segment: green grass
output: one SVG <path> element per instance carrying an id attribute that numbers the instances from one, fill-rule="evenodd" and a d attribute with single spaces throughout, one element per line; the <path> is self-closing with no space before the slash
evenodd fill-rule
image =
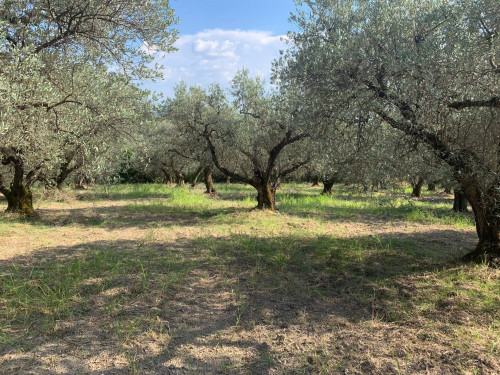
<path id="1" fill-rule="evenodd" d="M 88 251 L 82 256 L 63 261 L 53 260 L 41 261 L 36 266 L 28 267 L 12 266 L 0 274 L 0 299 L 1 303 L 0 316 L 5 326 L 20 326 L 28 332 L 49 332 L 53 330 L 56 321 L 87 314 L 92 307 L 89 302 L 106 295 L 106 291 L 117 289 L 121 291 L 115 297 L 103 297 L 106 301 L 107 313 L 118 313 L 122 305 L 139 294 L 147 294 L 150 287 L 167 293 L 169 288 L 183 280 L 190 266 L 182 256 L 166 251 L 159 253 L 153 252 L 149 249 L 142 249 L 139 256 L 133 252 L 118 252 L 113 248 L 103 248 L 96 250 Z M 4 330 L 4 336 L 0 335 L 0 342 L 10 340 Z"/>
<path id="2" fill-rule="evenodd" d="M 187 189 L 175 188 L 164 189 L 164 194 L 165 198 L 161 200 L 151 200 L 146 203 L 140 202 L 136 202 L 127 206 L 128 211 L 133 212 L 159 214 L 170 213 L 184 213 L 188 212 L 200 215 L 210 215 L 215 211 L 235 206 L 233 201 L 211 199 L 203 195 L 195 193 Z M 248 207 L 252 207 L 252 203 L 245 199 L 236 205 L 241 208 Z"/>
<path id="3" fill-rule="evenodd" d="M 465 251 L 461 243 L 451 244 L 437 241 L 435 245 L 421 240 L 428 235 L 440 240 L 440 231 L 473 229 L 473 215 L 451 213 L 451 202 L 429 194 L 422 200 L 410 199 L 401 192 L 363 193 L 351 187 L 336 186 L 332 196 L 322 196 L 319 189 L 296 184 L 284 185 L 277 195 L 278 213 L 253 211 L 255 195 L 253 188 L 237 184 L 216 186 L 222 199 L 216 199 L 202 194 L 202 189 L 172 188 L 157 184 L 108 186 L 75 193 L 81 204 L 122 200 L 124 204 L 112 210 L 104 203 L 100 216 L 69 220 L 66 225 L 86 236 L 86 229 L 117 231 L 132 228 L 143 231 L 141 240 L 88 241 L 84 246 L 41 250 L 35 259 L 16 258 L 0 264 L 0 345 L 7 347 L 29 348 L 31 337 L 51 338 L 58 335 L 57 323 L 92 316 L 100 317 L 115 339 L 121 343 L 131 373 L 140 372 L 140 363 L 132 349 L 134 341 L 146 334 L 163 337 L 167 341 L 176 336 L 163 322 L 163 314 L 182 314 L 182 310 L 169 311 L 170 305 L 186 298 L 184 287 L 198 288 L 197 282 L 203 278 L 220 277 L 219 288 L 230 293 L 235 303 L 231 322 L 234 335 L 241 330 L 251 330 L 263 323 L 248 318 L 260 308 L 259 301 L 305 301 L 312 304 L 335 303 L 347 311 L 345 318 L 354 326 L 367 322 L 381 322 L 401 327 L 417 325 L 433 332 L 444 332 L 450 345 L 466 352 L 473 346 L 488 358 L 498 356 L 500 348 L 500 272 L 482 265 L 464 265 L 456 261 Z M 346 358 L 326 347 L 316 347 L 304 355 L 303 373 L 330 373 L 343 370 Z M 48 219 L 27 220 L 0 215 L 0 237 L 22 230 L 29 237 L 51 236 L 58 227 Z M 278 364 L 278 354 L 267 348 L 249 362 L 226 361 L 222 369 L 231 373 L 256 369 L 257 373 Z M 356 227 L 357 223 L 379 225 L 413 223 L 417 232 L 370 234 Z M 407 359 L 393 359 L 402 373 L 413 359 L 409 351 Z M 417 224 L 439 224 L 422 237 Z M 170 242 L 161 238 L 175 231 L 181 234 Z M 343 233 L 341 227 L 348 222 L 352 232 Z M 460 363 L 468 370 L 474 365 Z"/>
<path id="4" fill-rule="evenodd" d="M 310 189 L 301 193 L 297 188 L 293 188 L 291 193 L 285 189 L 277 194 L 278 206 L 280 210 L 287 213 L 306 216 L 321 215 L 328 215 L 340 219 L 362 219 L 368 215 L 375 215 L 383 218 L 404 220 L 414 222 L 453 225 L 460 227 L 466 227 L 474 224 L 473 215 L 452 212 L 450 202 L 417 200 L 397 193 L 361 193 L 351 189 L 341 188 L 330 195 L 320 195 L 317 189 Z"/>

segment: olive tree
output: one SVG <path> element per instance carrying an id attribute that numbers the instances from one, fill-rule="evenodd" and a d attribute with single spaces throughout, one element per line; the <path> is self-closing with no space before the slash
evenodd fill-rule
<path id="1" fill-rule="evenodd" d="M 60 140 L 59 150 L 61 154 L 59 162 L 54 162 L 54 167 L 44 172 L 46 182 L 61 188 L 71 174 L 86 166 L 88 171 L 92 169 L 92 165 L 100 160 L 99 155 L 107 153 L 107 159 L 110 159 L 110 153 L 122 154 L 122 150 L 130 143 L 134 145 L 140 128 L 149 124 L 151 120 L 153 107 L 147 91 L 142 90 L 130 83 L 129 79 L 123 74 L 107 72 L 105 67 L 101 66 L 96 67 L 87 65 L 73 67 L 70 77 L 65 77 L 61 83 L 71 80 L 73 84 L 68 88 L 63 86 L 59 88 L 60 92 L 71 94 L 77 103 L 69 103 L 53 110 L 56 126 L 54 130 L 56 134 L 60 134 Z M 93 75 L 93 79 L 91 83 L 84 78 L 89 75 Z M 57 82 L 57 77 L 53 77 L 53 82 Z M 116 139 L 122 139 L 117 144 Z"/>
<path id="2" fill-rule="evenodd" d="M 178 87 L 174 98 L 169 101 L 167 113 L 171 121 L 188 130 L 193 138 L 198 137 L 205 141 L 214 164 L 220 171 L 234 180 L 251 185 L 257 190 L 257 208 L 262 209 L 275 210 L 275 194 L 281 178 L 295 171 L 309 161 L 308 157 L 292 150 L 290 145 L 295 145 L 309 137 L 310 132 L 302 112 L 305 110 L 296 94 L 280 92 L 266 93 L 264 83 L 260 78 L 250 78 L 247 70 L 242 70 L 233 79 L 231 93 L 234 100 L 230 103 L 222 89 L 217 85 L 212 85 L 209 89 Z"/>
<path id="3" fill-rule="evenodd" d="M 327 0 L 308 0 L 300 3 L 310 8 L 298 12 L 294 18 L 301 31 L 290 34 L 291 47 L 282 60 L 281 78 L 293 82 L 303 88 L 313 100 L 321 102 L 326 111 L 341 111 L 345 108 L 368 110 L 396 130 L 404 133 L 433 151 L 437 157 L 449 165 L 474 211 L 479 242 L 476 248 L 467 258 L 488 260 L 500 257 L 500 100 L 499 96 L 500 82 L 500 3 L 496 0 L 462 0 L 446 2 L 435 0 L 412 1 L 408 0 L 383 1 Z"/>
<path id="4" fill-rule="evenodd" d="M 3 167 L 0 171 L 0 192 L 8 199 L 8 210 L 31 215 L 33 211 L 30 187 L 37 179 L 42 171 L 55 166 L 62 157 L 57 146 L 66 139 L 58 127 L 63 117 L 70 133 L 80 116 L 89 116 L 93 109 L 90 96 L 82 96 L 82 91 L 72 88 L 93 85 L 96 74 L 91 70 L 85 75 L 65 74 L 78 70 L 81 65 L 98 68 L 103 67 L 121 72 L 130 79 L 158 77 L 158 71 L 147 67 L 152 58 L 150 50 L 170 52 L 177 33 L 169 28 L 176 21 L 167 0 L 108 0 L 104 1 L 76 0 L 61 1 L 57 0 L 9 0 L 0 3 L 0 115 L 1 122 L 0 156 Z M 112 93 L 107 99 L 109 112 L 113 109 Z M 101 116 L 94 111 L 94 119 Z"/>

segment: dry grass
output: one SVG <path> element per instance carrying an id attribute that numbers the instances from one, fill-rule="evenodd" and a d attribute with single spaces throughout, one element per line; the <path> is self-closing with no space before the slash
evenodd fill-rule
<path id="1" fill-rule="evenodd" d="M 384 193 L 369 196 L 339 187 L 333 197 L 318 197 L 318 190 L 292 184 L 279 193 L 279 214 L 252 211 L 254 192 L 242 186 L 220 187 L 221 201 L 202 196 L 201 190 L 176 189 L 155 185 L 100 188 L 83 192 L 71 192 L 37 204 L 40 218 L 29 222 L 3 213 L 0 219 L 0 374 L 401 374 L 500 374 L 500 271 L 477 265 L 464 265 L 456 260 L 475 244 L 476 237 L 469 216 L 448 213 L 449 197 L 429 196 L 420 201 L 405 200 L 404 196 Z"/>

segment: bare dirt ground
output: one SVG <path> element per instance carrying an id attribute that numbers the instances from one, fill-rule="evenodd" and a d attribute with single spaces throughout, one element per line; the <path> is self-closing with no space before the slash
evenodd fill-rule
<path id="1" fill-rule="evenodd" d="M 92 251 L 108 251 L 134 259 L 145 258 L 143 272 L 113 273 L 86 280 L 89 293 L 84 290 L 74 302 L 80 305 L 73 313 L 55 320 L 49 328 L 10 326 L 4 329 L 11 339 L 2 344 L 0 352 L 0 374 L 87 374 L 100 375 L 123 374 L 475 374 L 500 374 L 500 358 L 491 341 L 499 337 L 491 320 L 460 307 L 457 295 L 444 296 L 423 314 L 419 311 L 404 311 L 404 318 L 392 317 L 394 301 L 408 307 L 423 305 L 406 303 L 416 290 L 423 295 L 441 292 L 433 284 L 437 270 L 452 272 L 466 267 L 454 260 L 467 249 L 473 248 L 476 238 L 473 229 L 438 224 L 428 225 L 374 218 L 363 221 L 317 221 L 305 218 L 290 218 L 285 214 L 262 213 L 229 207 L 223 222 L 217 223 L 189 212 L 153 213 L 132 211 L 126 208 L 148 199 L 134 199 L 48 203 L 37 208 L 41 218 L 33 224 L 7 219 L 8 225 L 0 229 L 0 273 L 7 272 L 14 266 L 26 271 L 47 263 L 65 264 Z M 390 262 L 415 262 L 413 269 L 386 266 L 382 255 L 363 258 L 348 271 L 333 274 L 323 272 L 295 273 L 293 267 L 276 268 L 273 276 L 256 266 L 255 260 L 226 247 L 257 237 L 293 240 L 292 229 L 305 234 L 297 239 L 303 249 L 313 245 L 318 233 L 325 233 L 338 241 L 373 237 L 383 242 L 393 239 L 410 244 L 416 251 L 440 251 L 445 262 L 396 255 Z M 282 220 L 283 224 L 265 232 L 246 223 L 249 216 L 251 220 Z M 177 281 L 165 282 L 178 265 L 184 275 Z M 499 271 L 485 269 L 483 276 L 500 282 Z M 165 271 L 157 266 L 167 254 L 172 261 Z M 219 248 L 224 249 L 224 261 L 214 260 Z M 307 244 L 307 233 L 311 233 L 311 243 Z M 381 279 L 387 280 L 387 291 L 383 286 Z"/>

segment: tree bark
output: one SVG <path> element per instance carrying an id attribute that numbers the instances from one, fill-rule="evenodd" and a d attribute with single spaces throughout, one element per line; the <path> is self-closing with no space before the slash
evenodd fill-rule
<path id="1" fill-rule="evenodd" d="M 165 168 L 160 168 L 163 174 L 163 182 L 168 185 L 168 184 L 172 183 L 172 177 L 168 170 Z"/>
<path id="2" fill-rule="evenodd" d="M 428 191 L 435 191 L 436 189 L 436 184 L 433 182 L 429 182 L 428 187 Z"/>
<path id="3" fill-rule="evenodd" d="M 206 194 L 215 194 L 216 192 L 213 182 L 213 168 L 211 165 L 207 165 L 204 169 L 204 180 L 206 188 Z"/>
<path id="4" fill-rule="evenodd" d="M 22 185 L 11 188 L 5 195 L 8 205 L 6 212 L 17 213 L 27 216 L 35 216 L 35 211 L 33 207 L 33 199 L 31 189 L 28 187 Z"/>
<path id="5" fill-rule="evenodd" d="M 175 172 L 175 173 L 177 180 L 177 186 L 183 187 L 185 185 L 184 176 L 179 172 Z"/>
<path id="6" fill-rule="evenodd" d="M 413 183 L 411 183 L 412 187 L 412 194 L 410 194 L 414 197 L 420 198 L 422 195 L 422 188 L 424 183 L 424 179 L 420 177 L 418 177 L 417 181 Z"/>
<path id="7" fill-rule="evenodd" d="M 59 171 L 59 173 L 56 178 L 56 185 L 57 189 L 61 190 L 63 187 L 66 180 L 71 173 L 77 170 L 82 166 L 81 163 L 76 163 L 73 167 L 69 167 L 71 163 L 75 157 L 76 152 L 74 152 L 66 155 L 65 160 L 61 165 Z"/>
<path id="8" fill-rule="evenodd" d="M 67 165 L 63 167 L 62 167 L 59 174 L 56 179 L 56 185 L 57 189 L 62 190 L 63 186 L 64 188 L 64 183 L 70 174 L 80 168 L 80 166 L 75 166 L 71 168 L 68 168 Z"/>
<path id="9" fill-rule="evenodd" d="M 62 171 L 61 172 L 57 177 L 56 180 L 56 186 L 58 190 L 62 190 L 64 186 L 64 183 L 68 176 L 69 176 L 69 172 L 67 169 Z"/>
<path id="10" fill-rule="evenodd" d="M 331 195 L 332 193 L 332 188 L 334 184 L 334 180 L 332 179 L 326 179 L 324 180 L 323 181 L 323 190 L 322 194 L 325 195 Z"/>
<path id="11" fill-rule="evenodd" d="M 263 210 L 267 210 L 274 211 L 276 210 L 275 203 L 275 195 L 276 191 L 269 182 L 264 184 L 256 185 L 254 186 L 258 193 L 257 198 L 258 203 L 257 208 Z"/>
<path id="12" fill-rule="evenodd" d="M 498 189 L 498 183 L 494 184 L 485 192 L 481 191 L 479 183 L 472 178 L 461 180 L 460 182 L 462 190 L 471 206 L 474 213 L 476 225 L 476 229 L 479 240 L 475 250 L 467 254 L 463 260 L 489 263 L 493 261 L 500 265 L 500 207 L 495 203 L 500 201 L 500 193 Z"/>
<path id="13" fill-rule="evenodd" d="M 203 170 L 203 167 L 200 167 L 197 171 L 194 177 L 192 183 L 191 181 L 191 186 L 193 189 L 196 185 L 198 181 L 198 179 L 200 175 Z"/>
<path id="14" fill-rule="evenodd" d="M 467 199 L 464 193 L 461 189 L 454 189 L 454 198 L 453 211 L 458 212 L 468 212 L 467 206 L 468 204 Z"/>
<path id="15" fill-rule="evenodd" d="M 226 184 L 229 185 L 230 185 L 231 181 L 231 177 L 230 176 L 226 176 Z"/>
<path id="16" fill-rule="evenodd" d="M 25 168 L 22 158 L 18 155 L 13 154 L 7 157 L 3 157 L 1 161 L 2 165 L 7 165 L 12 164 L 14 168 L 14 176 L 9 188 L 5 186 L 3 177 L 0 173 L 0 192 L 6 197 L 8 204 L 6 212 L 18 213 L 27 216 L 37 216 L 33 207 L 33 198 L 31 190 L 31 186 L 39 177 L 44 167 L 44 163 L 42 163 L 24 176 Z"/>
<path id="17" fill-rule="evenodd" d="M 314 176 L 312 179 L 312 185 L 313 187 L 318 186 L 319 186 L 320 179 L 319 176 Z"/>

